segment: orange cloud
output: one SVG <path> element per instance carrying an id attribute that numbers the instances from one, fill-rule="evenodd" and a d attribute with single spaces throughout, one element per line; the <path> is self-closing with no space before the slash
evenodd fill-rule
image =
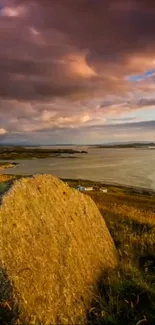
<path id="1" fill-rule="evenodd" d="M 4 135 L 7 134 L 7 130 L 3 128 L 0 128 L 0 135 Z"/>
<path id="2" fill-rule="evenodd" d="M 85 78 L 89 78 L 97 76 L 97 74 L 93 68 L 94 67 L 89 66 L 88 62 L 87 61 L 87 54 L 86 52 L 82 53 L 81 52 L 79 53 L 72 53 L 68 55 L 68 56 L 64 58 L 65 63 L 66 61 L 67 67 L 73 76 L 78 77 Z"/>

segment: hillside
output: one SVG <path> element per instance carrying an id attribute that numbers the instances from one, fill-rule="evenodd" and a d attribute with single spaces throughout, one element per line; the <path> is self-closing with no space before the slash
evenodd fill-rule
<path id="1" fill-rule="evenodd" d="M 89 324 L 94 325 L 140 325 L 144 324 L 151 325 L 155 325 L 155 195 L 150 196 L 148 195 L 128 194 L 126 189 L 111 187 L 111 191 L 107 194 L 96 192 L 89 193 L 97 205 L 106 222 L 118 251 L 119 257 L 119 267 L 107 278 L 101 276 L 97 294 L 92 305 L 92 311 L 89 315 Z"/>
<path id="2" fill-rule="evenodd" d="M 19 316 L 20 324 L 44 324 L 48 325 L 53 324 L 86 324 L 87 312 L 90 309 L 97 282 L 103 272 L 107 273 L 110 269 L 115 267 L 117 263 L 117 253 L 111 237 L 103 219 L 92 199 L 72 189 L 61 181 L 49 175 L 42 175 L 18 180 L 5 196 L 0 210 L 1 230 L 1 255 L 0 255 L 2 275 L 4 280 L 7 276 L 11 284 L 13 281 L 13 293 L 16 303 L 11 299 L 11 310 L 17 309 L 17 300 L 18 302 Z M 5 304 L 11 298 L 3 300 L 3 306 L 7 308 Z M 5 292 L 5 285 L 3 284 L 3 292 Z"/>

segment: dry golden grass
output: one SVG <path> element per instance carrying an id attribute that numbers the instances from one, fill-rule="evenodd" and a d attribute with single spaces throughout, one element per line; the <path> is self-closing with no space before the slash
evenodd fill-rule
<path id="1" fill-rule="evenodd" d="M 10 175 L 1 174 L 0 177 L 0 183 L 7 182 L 10 180 L 12 180 L 16 178 L 16 176 Z"/>
<path id="2" fill-rule="evenodd" d="M 119 192 L 105 194 L 97 192 L 88 193 L 96 203 L 106 222 L 118 251 L 119 257 L 119 261 L 118 268 L 113 271 L 107 278 L 101 276 L 97 293 L 92 304 L 92 312 L 90 316 L 90 320 L 89 324 L 94 325 L 137 325 L 142 324 L 155 325 L 155 196 L 139 195 L 126 195 Z"/>
<path id="3" fill-rule="evenodd" d="M 29 324 L 69 324 L 82 324 L 86 323 L 86 311 L 89 309 L 94 289 L 94 285 L 102 272 L 115 267 L 117 263 L 117 254 L 112 239 L 106 226 L 104 220 L 92 199 L 70 188 L 59 180 L 51 176 L 45 175 L 22 179 L 16 182 L 9 192 L 5 196 L 0 210 L 1 234 L 1 246 L 0 259 L 9 277 L 14 286 L 14 293 L 18 298 L 21 309 L 20 318 L 21 323 L 26 322 Z"/>

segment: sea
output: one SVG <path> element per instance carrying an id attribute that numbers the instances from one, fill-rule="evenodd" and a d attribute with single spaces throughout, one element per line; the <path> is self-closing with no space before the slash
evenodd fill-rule
<path id="1" fill-rule="evenodd" d="M 17 160 L 18 166 L 1 172 L 7 174 L 29 175 L 36 174 L 51 174 L 60 178 L 73 179 L 81 179 L 102 182 L 106 184 L 115 184 L 151 189 L 155 190 L 155 148 L 141 148 L 143 149 L 135 148 L 98 148 L 83 146 L 73 146 L 69 147 L 67 146 L 68 149 L 85 150 L 89 153 L 85 154 L 63 155 L 63 158 L 54 157 L 42 159 L 22 160 Z M 76 158 L 68 158 L 68 156 L 74 157 Z M 64 148 L 59 146 L 58 148 Z M 56 149 L 55 145 L 53 148 Z"/>

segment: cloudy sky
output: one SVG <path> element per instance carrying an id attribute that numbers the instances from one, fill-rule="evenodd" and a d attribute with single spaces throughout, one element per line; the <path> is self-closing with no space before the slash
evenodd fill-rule
<path id="1" fill-rule="evenodd" d="M 153 0 L 0 0 L 0 142 L 48 144 L 77 143 L 81 144 L 136 141 L 155 141 L 155 18 L 155 5 Z"/>

